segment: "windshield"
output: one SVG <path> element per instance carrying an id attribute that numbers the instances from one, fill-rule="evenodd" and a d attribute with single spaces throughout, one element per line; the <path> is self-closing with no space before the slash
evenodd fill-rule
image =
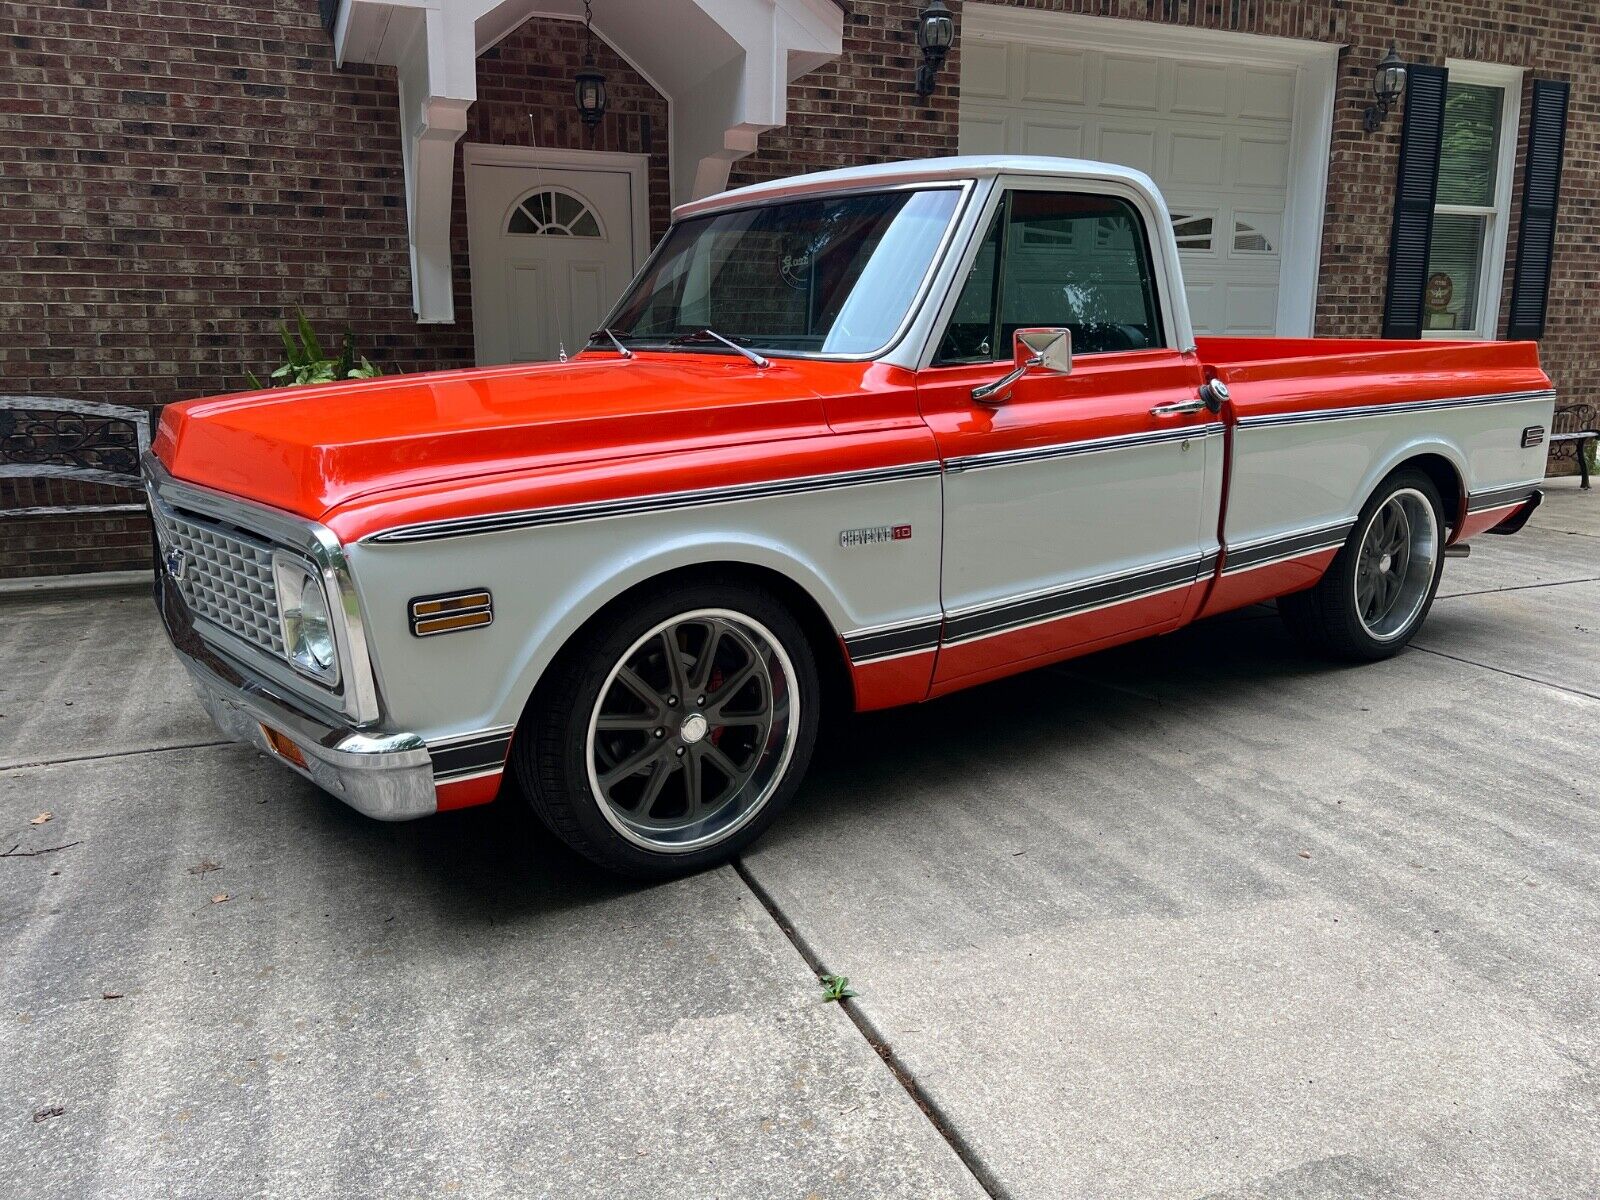
<path id="1" fill-rule="evenodd" d="M 697 350 L 710 344 L 693 336 L 707 329 L 756 350 L 864 356 L 884 348 L 904 320 L 954 213 L 960 193 L 954 187 L 803 199 L 694 217 L 673 225 L 652 263 L 617 310 L 609 329 L 628 344 L 693 340 Z"/>

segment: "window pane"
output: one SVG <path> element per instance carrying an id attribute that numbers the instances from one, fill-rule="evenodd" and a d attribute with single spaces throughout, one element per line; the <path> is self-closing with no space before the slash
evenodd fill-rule
<path id="1" fill-rule="evenodd" d="M 1437 202 L 1442 205 L 1490 206 L 1494 203 L 1495 177 L 1504 89 L 1490 86 L 1450 83 L 1447 89 Z"/>
<path id="2" fill-rule="evenodd" d="M 761 349 L 848 354 L 868 354 L 887 344 L 908 313 L 961 197 L 954 188 L 932 187 L 925 190 L 800 199 L 694 217 L 674 224 L 645 275 L 639 277 L 611 324 L 624 339 L 670 341 L 707 327 Z"/>
<path id="3" fill-rule="evenodd" d="M 938 363 L 978 362 L 991 361 L 997 356 L 993 345 L 994 323 L 995 276 L 1002 212 L 997 212 L 988 229 L 958 299 L 936 357 Z"/>
<path id="4" fill-rule="evenodd" d="M 1143 349 L 1161 344 L 1143 225 L 1127 202 L 1107 197 L 1051 192 L 1014 192 L 1010 199 L 1000 291 L 1000 344 L 1007 355 L 1016 329 L 1030 327 L 1068 327 L 1075 353 Z"/>
<path id="5" fill-rule="evenodd" d="M 1436 213 L 1428 260 L 1428 276 L 1425 294 L 1424 329 L 1478 331 L 1490 336 L 1492 331 L 1479 330 L 1478 288 L 1487 223 L 1486 217 Z"/>

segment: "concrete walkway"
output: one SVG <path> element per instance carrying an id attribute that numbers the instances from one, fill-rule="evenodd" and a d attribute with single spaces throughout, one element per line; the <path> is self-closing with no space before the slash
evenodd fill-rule
<path id="1" fill-rule="evenodd" d="M 770 835 L 739 865 L 646 890 L 597 879 L 509 804 L 398 827 L 368 823 L 253 753 L 216 742 L 141 596 L 0 605 L 0 842 L 40 854 L 0 859 L 0 1126 L 8 1130 L 2 1189 L 29 1196 L 1308 1197 L 1571 1196 L 1600 1194 L 1600 499 L 1558 481 L 1530 529 L 1447 565 L 1443 593 L 1414 649 L 1383 665 L 1343 670 L 1303 659 L 1264 608 L 911 710 L 856 720 Z M 860 996 L 846 1006 L 821 1003 L 815 969 L 848 974 Z"/>

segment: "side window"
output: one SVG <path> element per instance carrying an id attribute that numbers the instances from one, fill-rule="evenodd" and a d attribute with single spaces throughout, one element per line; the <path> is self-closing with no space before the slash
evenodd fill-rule
<path id="1" fill-rule="evenodd" d="M 1153 348 L 1163 343 L 1144 225 L 1131 205 L 1115 197 L 1057 192 L 1007 192 L 964 285 L 935 361 L 942 364 L 1010 359 L 1014 331 L 1029 327 L 1065 327 L 1072 332 L 1074 354 Z"/>

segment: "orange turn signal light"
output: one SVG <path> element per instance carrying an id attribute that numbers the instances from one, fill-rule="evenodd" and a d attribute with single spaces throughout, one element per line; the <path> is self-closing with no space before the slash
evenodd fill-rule
<path id="1" fill-rule="evenodd" d="M 409 605 L 410 629 L 415 636 L 424 637 L 489 625 L 493 622 L 492 597 L 486 589 L 475 589 L 464 592 L 414 598 Z"/>
<path id="2" fill-rule="evenodd" d="M 286 736 L 269 726 L 262 724 L 261 728 L 267 740 L 278 755 L 303 769 L 309 769 L 304 754 L 297 745 Z"/>

